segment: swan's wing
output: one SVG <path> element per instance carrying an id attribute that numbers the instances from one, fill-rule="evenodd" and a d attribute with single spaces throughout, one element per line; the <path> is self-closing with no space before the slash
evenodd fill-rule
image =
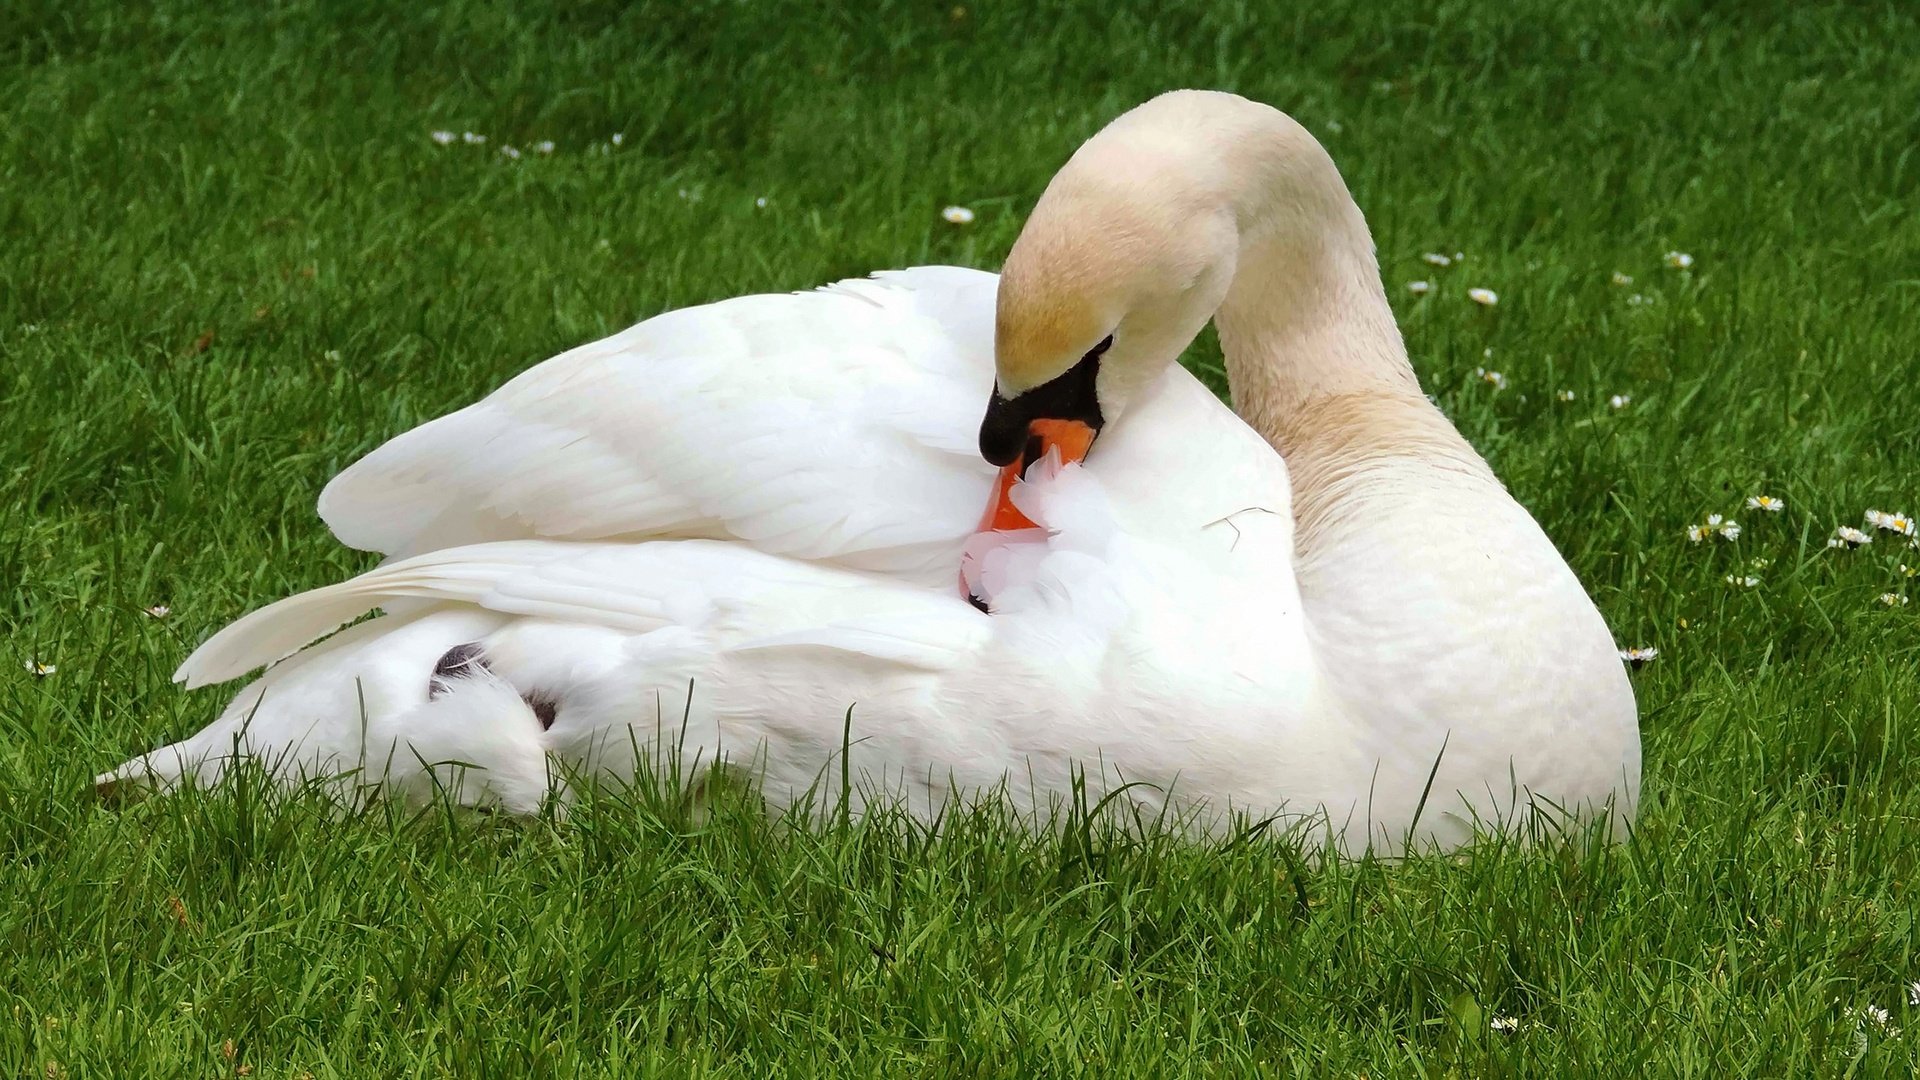
<path id="1" fill-rule="evenodd" d="M 764 551 L 883 572 L 932 585 L 949 583 L 960 545 L 976 522 L 992 476 L 974 444 L 981 409 L 991 389 L 994 274 L 951 267 L 924 267 L 847 281 L 809 293 L 751 296 L 665 314 L 537 365 L 478 403 L 397 436 L 338 475 L 321 494 L 319 512 L 343 543 L 400 558 L 446 547 L 505 539 L 630 540 L 674 537 L 743 540 Z"/>
<path id="2" fill-rule="evenodd" d="M 989 620 L 950 591 L 932 591 L 861 573 L 758 552 L 734 542 L 674 541 L 628 544 L 509 541 L 440 550 L 382 566 L 358 577 L 281 600 L 234 622 L 200 646 L 174 675 L 191 688 L 226 680 L 284 657 L 376 607 L 419 602 L 462 605 L 497 614 L 599 626 L 640 634 L 672 625 L 701 629 L 718 649 L 748 649 L 784 645 L 811 645 L 846 650 L 927 669 L 956 665 L 990 635 Z"/>

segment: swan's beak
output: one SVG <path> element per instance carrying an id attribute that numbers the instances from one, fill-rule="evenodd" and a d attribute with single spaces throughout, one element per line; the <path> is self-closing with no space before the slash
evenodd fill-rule
<path id="1" fill-rule="evenodd" d="M 991 499 L 977 531 L 1006 532 L 1039 527 L 1016 506 L 1010 497 L 1013 486 L 1023 478 L 1029 466 L 1055 452 L 1062 464 L 1079 462 L 1085 458 L 1097 433 L 1091 425 L 1081 420 L 1037 419 L 1029 422 L 1027 439 L 1018 457 L 1002 466 L 995 483 Z"/>

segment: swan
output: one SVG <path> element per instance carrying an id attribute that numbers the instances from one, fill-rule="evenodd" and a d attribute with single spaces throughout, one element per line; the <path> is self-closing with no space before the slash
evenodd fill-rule
<path id="1" fill-rule="evenodd" d="M 1604 620 L 1549 538 L 1421 390 L 1386 300 L 1366 223 L 1325 149 L 1284 113 L 1227 93 L 1175 90 L 1121 115 L 1076 152 L 1041 196 L 999 275 L 926 267 L 789 296 L 742 298 L 660 316 L 534 367 L 479 403 L 394 438 L 328 484 L 320 511 L 342 541 L 390 556 L 374 571 L 268 605 L 212 636 L 176 673 L 192 689 L 272 664 L 206 729 L 103 774 L 103 791 L 209 783 L 246 758 L 287 782 L 318 776 L 348 800 L 382 792 L 530 812 L 576 776 L 739 769 L 776 805 L 789 804 L 838 768 L 855 776 L 855 808 L 882 797 L 924 816 L 986 791 L 1043 815 L 1075 784 L 1208 829 L 1236 812 L 1273 817 L 1345 852 L 1459 847 L 1487 827 L 1595 821 L 1623 836 L 1638 802 L 1640 747 L 1634 696 Z M 1175 361 L 1210 318 L 1220 334 L 1236 411 L 1230 411 Z M 378 607 L 384 614 L 307 644 Z"/>

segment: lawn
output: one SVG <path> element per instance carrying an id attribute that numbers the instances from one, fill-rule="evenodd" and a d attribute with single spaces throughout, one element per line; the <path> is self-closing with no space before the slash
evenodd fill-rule
<path id="1" fill-rule="evenodd" d="M 571 5 L 563 15 L 501 3 L 13 3 L 0 13 L 0 1066 L 7 1076 L 978 1075 L 1911 1075 L 1920 1061 L 1920 606 L 1919 551 L 1885 530 L 1859 550 L 1827 546 L 1868 509 L 1920 511 L 1920 12 L 1895 4 L 1337 0 L 1309 5 L 936 3 Z M 922 829 L 884 815 L 803 827 L 775 824 L 733 788 L 704 821 L 656 799 L 602 794 L 564 820 L 520 821 L 387 809 L 341 819 L 310 800 L 264 799 L 256 784 L 108 810 L 91 798 L 91 775 L 210 720 L 225 691 L 180 694 L 167 676 L 194 643 L 255 605 L 372 565 L 331 541 L 312 506 L 326 478 L 395 432 L 474 399 L 532 362 L 666 308 L 925 262 L 996 266 L 1052 170 L 1105 120 L 1162 88 L 1230 88 L 1288 110 L 1325 140 L 1373 224 L 1387 284 L 1425 385 L 1549 531 L 1595 596 L 1621 644 L 1660 650 L 1635 676 L 1646 746 L 1645 803 L 1631 844 L 1530 849 L 1495 842 L 1457 858 L 1337 863 L 1262 834 L 1195 843 L 1099 817 L 1032 838 L 989 809 Z M 1738 522 L 1738 539 L 1687 537 L 1714 512 Z M 1217 376 L 1211 336 L 1187 359 Z"/>

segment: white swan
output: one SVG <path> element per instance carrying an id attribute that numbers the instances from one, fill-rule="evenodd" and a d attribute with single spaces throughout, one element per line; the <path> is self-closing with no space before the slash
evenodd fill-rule
<path id="1" fill-rule="evenodd" d="M 966 271 L 926 268 L 797 296 L 747 298 L 663 316 L 538 366 L 479 404 L 400 436 L 334 480 L 321 509 L 343 540 L 403 556 L 366 575 L 262 608 L 209 640 L 179 670 L 189 686 L 225 679 L 277 658 L 379 604 L 388 612 L 274 665 L 204 731 L 107 773 L 104 785 L 215 780 L 238 751 L 288 778 L 360 770 L 343 780 L 529 811 L 549 789 L 553 764 L 625 775 L 670 753 L 699 766 L 723 759 L 752 772 L 776 804 L 806 790 L 849 754 L 862 799 L 880 790 L 930 814 L 958 795 L 1003 785 L 1016 805 L 1045 809 L 1082 765 L 1096 795 L 1125 782 L 1132 802 L 1308 819 L 1342 850 L 1466 842 L 1475 827 L 1546 815 L 1631 821 L 1641 766 L 1633 696 L 1603 620 L 1544 534 L 1419 389 L 1385 298 L 1364 221 L 1322 147 L 1285 115 L 1229 94 L 1176 91 L 1122 116 L 1077 152 L 1037 204 L 999 279 Z M 1173 362 L 1209 317 L 1217 321 L 1242 422 Z M 988 517 L 1012 529 L 967 543 L 993 473 L 971 450 L 998 356 L 998 380 L 979 445 L 1009 466 Z M 952 587 L 963 545 L 986 615 Z"/>

